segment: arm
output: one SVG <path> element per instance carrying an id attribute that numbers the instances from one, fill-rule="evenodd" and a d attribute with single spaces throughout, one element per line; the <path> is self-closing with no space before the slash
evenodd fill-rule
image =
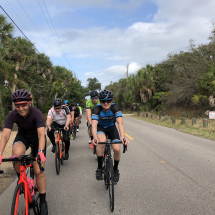
<path id="1" fill-rule="evenodd" d="M 71 121 L 71 117 L 69 113 L 67 116 L 66 114 L 66 119 L 67 117 L 65 127 L 69 127 Z"/>
<path id="2" fill-rule="evenodd" d="M 91 109 L 86 109 L 86 117 L 89 122 L 89 126 L 90 125 L 92 124 L 91 115 Z"/>
<path id="3" fill-rule="evenodd" d="M 120 134 L 120 138 L 123 143 L 124 141 L 123 142 L 124 137 L 126 140 L 125 145 L 127 145 L 128 147 L 129 143 L 129 142 L 127 138 L 125 138 L 125 134 L 124 129 L 123 121 L 122 117 L 117 117 L 116 119 L 116 123 L 117 122 Z"/>
<path id="4" fill-rule="evenodd" d="M 44 150 L 45 148 L 45 128 L 44 127 L 40 127 L 38 128 L 37 129 L 38 136 L 39 142 L 39 150 Z"/>
<path id="5" fill-rule="evenodd" d="M 71 121 L 73 124 L 74 120 L 74 111 L 71 111 Z"/>
<path id="6" fill-rule="evenodd" d="M 95 144 L 94 140 L 93 143 L 94 145 L 98 145 L 97 129 L 98 121 L 96 120 L 92 120 L 92 131 L 93 139 L 95 140 L 96 139 L 97 140 L 97 144 Z"/>
<path id="7" fill-rule="evenodd" d="M 8 141 L 11 133 L 11 129 L 5 128 L 4 127 L 3 132 L 1 137 L 0 146 L 0 153 L 4 153 L 3 152 Z"/>
<path id="8" fill-rule="evenodd" d="M 46 121 L 46 125 L 49 129 L 50 132 L 51 129 L 51 124 L 52 118 L 48 116 Z"/>

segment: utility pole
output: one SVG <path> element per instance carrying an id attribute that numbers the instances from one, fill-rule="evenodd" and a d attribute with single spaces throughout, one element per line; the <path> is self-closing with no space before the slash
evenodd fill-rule
<path id="1" fill-rule="evenodd" d="M 129 65 L 128 63 L 126 67 L 127 69 L 127 74 L 126 72 L 127 79 L 127 83 L 128 81 L 128 73 Z"/>

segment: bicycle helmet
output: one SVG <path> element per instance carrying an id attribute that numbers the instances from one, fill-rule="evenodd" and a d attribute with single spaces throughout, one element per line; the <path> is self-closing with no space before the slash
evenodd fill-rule
<path id="1" fill-rule="evenodd" d="M 79 103 L 77 103 L 77 106 L 79 106 Z"/>
<path id="2" fill-rule="evenodd" d="M 64 100 L 64 104 L 68 104 L 69 106 L 70 102 L 68 100 Z"/>
<path id="3" fill-rule="evenodd" d="M 14 92 L 13 93 L 11 98 L 12 102 L 27 101 L 31 101 L 32 99 L 31 95 L 30 94 L 27 90 L 21 89 L 19 89 Z"/>
<path id="4" fill-rule="evenodd" d="M 99 97 L 100 100 L 112 100 L 113 99 L 113 95 L 111 91 L 107 90 L 104 90 L 100 92 Z"/>
<path id="5" fill-rule="evenodd" d="M 58 107 L 62 105 L 62 100 L 59 98 L 57 98 L 53 100 L 53 103 L 54 107 Z"/>
<path id="6" fill-rule="evenodd" d="M 95 90 L 91 92 L 90 95 L 92 97 L 98 96 L 98 92 Z"/>
<path id="7" fill-rule="evenodd" d="M 74 101 L 73 106 L 77 106 L 77 103 L 75 102 Z"/>

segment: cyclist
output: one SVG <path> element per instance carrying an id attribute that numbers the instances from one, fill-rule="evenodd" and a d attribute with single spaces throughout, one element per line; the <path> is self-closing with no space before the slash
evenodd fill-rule
<path id="1" fill-rule="evenodd" d="M 102 160 L 104 152 L 105 146 L 106 145 L 98 145 L 98 142 L 106 142 L 106 135 L 114 142 L 118 142 L 121 140 L 124 144 L 128 146 L 129 142 L 127 138 L 126 139 L 124 133 L 124 128 L 122 116 L 119 105 L 114 103 L 112 103 L 113 95 L 110 90 L 104 90 L 100 92 L 99 97 L 101 104 L 96 106 L 93 108 L 92 119 L 92 129 L 93 137 L 92 144 L 97 146 L 97 152 L 98 168 L 96 171 L 96 179 L 98 180 L 102 180 Z M 114 155 L 114 181 L 117 182 L 119 181 L 119 175 L 118 165 L 121 157 L 120 144 L 113 144 L 112 147 L 113 147 Z M 120 138 L 118 131 L 116 127 L 115 122 L 117 122 L 120 134 Z M 125 138 L 125 139 L 125 144 L 123 140 Z"/>
<path id="2" fill-rule="evenodd" d="M 77 103 L 77 107 L 78 107 L 80 112 L 79 121 L 81 124 L 82 113 L 82 109 L 80 105 L 79 107 L 79 103 Z"/>
<path id="3" fill-rule="evenodd" d="M 76 125 L 77 130 L 76 130 L 78 133 L 79 129 L 79 119 L 80 111 L 78 107 L 77 108 L 77 103 L 75 102 L 73 103 L 74 111 L 74 117 Z"/>
<path id="4" fill-rule="evenodd" d="M 69 149 L 70 145 L 69 130 L 70 121 L 71 121 L 70 111 L 68 107 L 64 105 L 62 105 L 62 100 L 59 98 L 57 98 L 53 100 L 53 107 L 48 111 L 47 122 L 46 120 L 47 130 L 47 134 L 53 146 L 52 149 L 53 154 L 55 151 L 55 139 L 54 134 L 55 128 L 64 128 L 63 133 L 63 141 L 65 144 L 65 155 L 64 159 L 67 160 L 69 159 Z M 51 121 L 54 120 L 54 122 Z"/>
<path id="5" fill-rule="evenodd" d="M 69 107 L 71 114 L 71 122 L 70 131 L 71 135 L 70 133 L 70 139 L 73 139 L 72 132 L 72 126 L 74 122 L 74 108 L 71 104 L 70 106 L 70 102 L 68 100 L 64 100 L 64 106 L 65 104 L 68 108 Z"/>
<path id="6" fill-rule="evenodd" d="M 87 99 L 86 106 L 86 114 L 87 124 L 89 132 L 89 142 L 90 144 L 92 139 L 93 140 L 92 130 L 91 129 L 92 125 L 91 114 L 92 116 L 92 111 L 95 105 L 100 104 L 100 102 L 98 98 L 98 92 L 96 91 L 92 91 L 90 94 L 91 97 L 88 101 Z M 93 150 L 94 147 L 91 143 L 90 145 Z"/>
<path id="7" fill-rule="evenodd" d="M 26 151 L 30 146 L 33 150 L 33 156 L 36 157 L 39 153 L 41 160 L 41 166 L 44 167 L 46 158 L 45 133 L 45 126 L 43 116 L 39 109 L 29 106 L 30 102 L 32 99 L 28 91 L 23 89 L 19 89 L 14 92 L 13 93 L 11 98 L 15 105 L 15 109 L 8 114 L 5 123 L 0 143 L 0 165 L 2 161 L 2 156 L 3 152 L 11 134 L 14 123 L 16 123 L 18 127 L 18 132 L 14 140 L 12 148 L 12 155 L 18 156 L 21 154 L 25 154 Z M 34 172 L 39 193 L 40 197 L 40 209 L 42 215 L 48 215 L 48 209 L 46 199 L 46 177 L 44 171 L 40 172 L 39 166 L 35 160 L 33 163 Z M 13 165 L 17 173 L 18 177 L 20 176 L 20 162 L 14 162 Z"/>

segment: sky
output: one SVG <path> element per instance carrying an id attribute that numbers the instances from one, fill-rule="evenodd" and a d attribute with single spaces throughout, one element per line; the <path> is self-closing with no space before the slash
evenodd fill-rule
<path id="1" fill-rule="evenodd" d="M 208 43 L 208 37 L 212 29 L 212 22 L 215 18 L 214 10 L 215 6 L 215 0 L 182 0 L 178 1 L 172 0 L 29 0 L 1 0 L 0 4 L 9 15 L 29 39 L 34 43 L 36 48 L 40 53 L 44 53 L 49 56 L 53 64 L 63 66 L 70 70 L 74 71 L 77 77 L 81 82 L 83 86 L 87 86 L 87 79 L 96 77 L 101 84 L 103 88 L 110 83 L 126 77 L 126 65 L 129 64 L 128 75 L 134 74 L 141 68 L 148 64 L 153 65 L 166 59 L 168 54 L 173 52 L 186 51 L 189 45 L 189 40 L 194 39 L 197 44 Z M 16 27 L 14 31 L 14 36 L 24 36 Z M 6 16 L 4 12 L 0 9 L 2 14 Z"/>

